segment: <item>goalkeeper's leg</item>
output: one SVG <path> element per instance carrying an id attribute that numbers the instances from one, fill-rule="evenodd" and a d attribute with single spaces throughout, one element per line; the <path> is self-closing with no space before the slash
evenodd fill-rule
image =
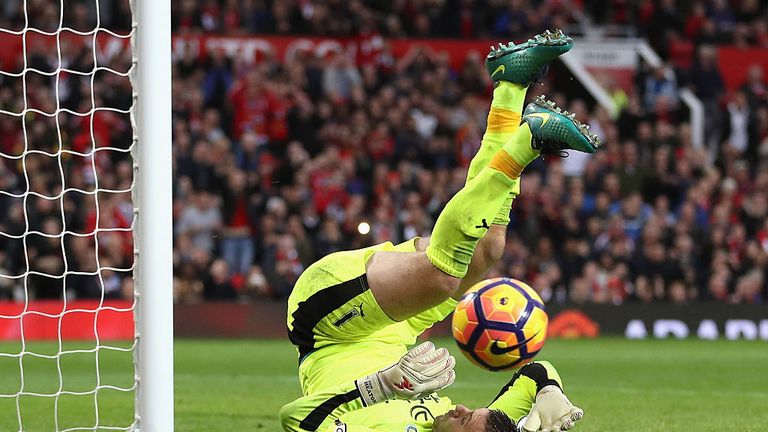
<path id="1" fill-rule="evenodd" d="M 486 130 L 482 138 L 481 147 L 470 163 L 467 175 L 467 182 L 473 179 L 490 161 L 495 153 L 499 151 L 505 142 L 509 140 L 518 128 L 520 124 L 527 86 L 506 81 L 498 81 L 495 87 L 488 117 Z M 500 260 L 505 247 L 506 233 L 512 201 L 519 193 L 520 180 L 516 179 L 512 189 L 496 215 L 487 233 L 477 244 L 466 274 L 461 280 L 458 290 L 451 296 L 457 301 L 467 289 L 483 279 L 491 268 Z M 452 312 L 455 306 L 456 301 L 447 301 L 435 307 L 422 312 L 408 320 L 413 334 L 420 334 L 435 323 L 442 320 Z M 415 249 L 425 251 L 430 241 L 429 237 L 418 239 Z"/>
<path id="2" fill-rule="evenodd" d="M 487 166 L 494 154 L 509 140 L 520 125 L 527 87 L 507 81 L 498 81 L 494 90 L 485 133 L 482 139 L 481 147 L 470 163 L 466 181 L 473 179 L 481 169 Z M 489 270 L 501 259 L 505 247 L 507 227 L 510 220 L 509 214 L 513 200 L 520 192 L 520 178 L 517 178 L 506 198 L 496 214 L 486 236 L 479 241 L 471 261 L 466 275 L 462 279 L 458 290 L 453 294 L 452 298 L 459 299 L 464 292 L 475 284 L 484 279 Z"/>
<path id="3" fill-rule="evenodd" d="M 486 233 L 511 192 L 517 187 L 520 174 L 527 164 L 539 155 L 531 146 L 532 135 L 529 126 L 523 125 L 515 131 L 511 139 L 493 157 L 490 163 L 479 171 L 448 203 L 438 218 L 429 244 L 424 252 L 405 253 L 379 252 L 373 255 L 367 265 L 366 274 L 371 291 L 384 312 L 392 319 L 403 320 L 439 304 L 455 294 L 467 272 L 473 254 L 478 242 Z"/>
<path id="4" fill-rule="evenodd" d="M 553 122 L 530 121 L 515 130 L 515 124 L 521 109 L 526 88 L 540 73 L 541 68 L 551 60 L 570 49 L 572 42 L 567 36 L 547 32 L 521 45 L 510 44 L 491 51 L 485 63 L 491 76 L 497 83 L 497 95 L 491 117 L 491 134 L 486 137 L 483 148 L 471 165 L 466 185 L 448 203 L 438 219 L 429 244 L 424 252 L 401 254 L 383 252 L 375 253 L 367 264 L 366 273 L 370 289 L 381 308 L 390 318 L 400 321 L 427 310 L 460 293 L 460 285 L 466 276 L 479 240 L 484 237 L 495 221 L 506 224 L 511 200 L 519 190 L 519 178 L 522 170 L 544 150 L 551 150 L 545 141 L 552 141 L 553 148 L 574 148 L 584 151 L 594 151 L 578 128 L 560 126 L 570 120 L 558 117 L 561 113 L 552 112 Z M 466 284 L 483 277 L 483 271 L 471 275 Z M 495 237 L 503 235 L 503 229 L 494 228 Z M 534 145 L 531 124 L 535 132 L 538 145 Z"/>
<path id="5" fill-rule="evenodd" d="M 547 63 L 570 49 L 572 45 L 571 39 L 560 32 L 545 32 L 520 45 L 510 44 L 492 48 L 486 59 L 487 72 L 494 82 L 494 90 L 486 128 L 481 147 L 471 162 L 468 170 L 467 181 L 473 179 L 482 168 L 486 167 L 499 149 L 509 140 L 520 125 L 527 88 L 534 81 L 540 80 L 547 70 Z M 501 259 L 505 246 L 506 234 L 512 202 L 520 192 L 520 180 L 516 179 L 515 184 L 495 216 L 486 236 L 479 241 L 468 270 L 452 298 L 459 299 L 467 289 L 483 279 L 491 268 Z M 429 242 L 428 238 L 422 240 L 418 246 L 424 251 Z"/>
<path id="6" fill-rule="evenodd" d="M 461 281 L 466 275 L 478 242 L 486 233 L 511 192 L 516 188 L 523 169 L 542 153 L 557 154 L 569 149 L 590 153 L 595 152 L 599 144 L 596 137 L 588 132 L 588 128 L 543 98 L 538 98 L 526 107 L 523 117 L 523 123 L 494 155 L 488 165 L 480 170 L 448 203 L 439 217 L 425 252 L 406 253 L 376 252 L 367 263 L 366 272 L 371 291 L 383 312 L 393 319 L 400 321 L 437 305 L 457 294 Z"/>
<path id="7" fill-rule="evenodd" d="M 487 121 L 487 126 L 481 142 L 481 147 L 470 163 L 467 175 L 467 182 L 471 181 L 482 169 L 488 165 L 494 155 L 501 149 L 505 142 L 510 140 L 519 127 L 528 86 L 505 81 L 498 81 L 495 87 Z M 489 270 L 501 259 L 505 246 L 507 227 L 510 220 L 509 214 L 513 200 L 520 194 L 520 178 L 517 178 L 503 203 L 497 212 L 487 233 L 477 244 L 466 274 L 461 280 L 459 288 L 452 297 L 458 300 L 465 291 L 478 282 L 484 279 Z M 420 250 L 425 250 L 429 243 L 429 237 L 420 240 L 417 246 Z M 452 312 L 452 307 L 446 307 L 446 313 Z"/>

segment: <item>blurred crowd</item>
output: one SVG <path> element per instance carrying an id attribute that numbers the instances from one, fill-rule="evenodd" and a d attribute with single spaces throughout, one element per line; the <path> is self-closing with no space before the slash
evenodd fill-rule
<path id="1" fill-rule="evenodd" d="M 23 76 L 0 75 L 0 223 L 0 299 L 51 298 L 99 298 L 103 293 L 106 298 L 130 297 L 132 293 L 133 240 L 131 231 L 133 216 L 131 196 L 133 164 L 129 151 L 133 134 L 128 110 L 132 103 L 132 89 L 128 78 L 107 70 L 98 71 L 91 82 L 94 59 L 92 49 L 64 40 L 61 44 L 62 57 L 71 73 L 61 73 L 58 77 L 49 75 L 59 66 L 56 51 L 44 44 L 30 44 L 25 65 L 33 70 Z M 131 52 L 127 48 L 98 58 L 99 66 L 125 74 L 131 66 Z M 19 57 L 18 64 L 3 64 L 3 72 L 21 72 L 23 58 Z"/>
<path id="2" fill-rule="evenodd" d="M 733 44 L 739 46 L 768 46 L 768 2 L 763 0 L 426 0 L 172 0 L 172 30 L 178 34 L 197 34 L 204 33 L 234 35 L 265 34 L 295 35 L 300 34 L 353 37 L 377 34 L 387 38 L 504 38 L 519 39 L 552 28 L 566 29 L 572 34 L 589 33 L 595 23 L 622 35 L 648 38 L 657 51 L 664 51 L 680 43 L 711 44 Z M 99 18 L 102 25 L 115 30 L 131 29 L 129 0 L 99 0 Z M 59 2 L 47 0 L 26 0 L 30 26 L 50 30 L 59 26 Z M 83 31 L 96 15 L 95 0 L 73 0 L 65 2 L 64 21 L 67 26 Z M 24 24 L 24 0 L 4 0 L 0 6 L 0 23 L 5 28 L 21 29 Z"/>
<path id="3" fill-rule="evenodd" d="M 178 297 L 286 296 L 301 271 L 317 259 L 333 251 L 428 235 L 445 202 L 463 185 L 467 165 L 480 144 L 491 90 L 480 56 L 469 55 L 461 70 L 452 71 L 446 58 L 421 48 L 395 61 L 358 66 L 343 54 L 322 58 L 304 52 L 288 65 L 268 59 L 238 72 L 238 63 L 218 52 L 205 65 L 192 60 L 177 64 L 174 84 L 178 279 Z M 559 103 L 590 124 L 606 144 L 593 158 L 574 154 L 563 160 L 541 160 L 525 172 L 522 195 L 514 207 L 506 255 L 492 275 L 512 275 L 531 282 L 548 300 L 581 302 L 668 301 L 681 303 L 702 299 L 744 303 L 764 300 L 768 257 L 768 112 L 764 82 L 760 74 L 732 96 L 725 96 L 721 80 L 706 81 L 702 72 L 675 73 L 670 67 L 643 71 L 617 117 L 568 94 L 570 89 L 555 85 L 566 71 L 553 69 L 552 80 L 531 89 L 531 96 L 545 89 Z M 696 150 L 677 100 L 678 87 L 691 85 L 701 94 L 712 93 L 717 101 L 710 128 L 713 146 Z M 702 45 L 696 67 L 702 68 L 711 49 Z"/>
<path id="4" fill-rule="evenodd" d="M 571 32 L 588 32 L 592 23 L 611 26 L 611 30 L 628 35 L 650 38 L 656 49 L 662 49 L 671 41 L 685 39 L 703 43 L 726 43 L 768 47 L 768 4 L 763 0 L 536 0 L 290 0 L 176 0 L 173 12 L 174 31 L 185 33 L 251 34 L 255 33 L 304 34 L 335 36 L 357 36 L 374 32 L 388 38 L 417 38 L 434 37 L 457 38 L 523 38 L 550 28 L 567 29 Z"/>
<path id="5" fill-rule="evenodd" d="M 401 58 L 382 57 L 360 65 L 343 54 L 320 57 L 301 51 L 289 64 L 267 57 L 252 65 L 214 50 L 203 62 L 191 54 L 176 59 L 173 71 L 174 245 L 174 291 L 177 302 L 287 296 L 300 273 L 315 260 L 334 251 L 428 235 L 443 206 L 464 183 L 466 167 L 481 143 L 492 88 L 479 53 L 469 53 L 461 68 L 453 70 L 446 56 L 415 48 Z M 664 301 L 678 303 L 707 300 L 735 303 L 765 302 L 768 283 L 768 90 L 762 69 L 755 68 L 738 91 L 726 93 L 711 41 L 688 36 L 688 22 L 698 9 L 673 14 L 676 2 L 583 1 L 585 11 L 601 5 L 598 21 L 627 22 L 642 28 L 642 18 L 663 16 L 693 47 L 691 64 L 679 66 L 669 52 L 667 66 L 640 70 L 633 91 L 611 90 L 622 111 L 612 114 L 580 96 L 562 68 L 553 67 L 543 84 L 530 88 L 531 97 L 543 92 L 591 126 L 605 144 L 596 155 L 537 160 L 523 175 L 522 193 L 513 206 L 505 257 L 491 273 L 525 279 L 549 301 L 616 303 Z M 0 192 L 0 238 L 0 275 L 20 275 L 32 270 L 27 286 L 17 277 L 0 277 L 0 297 L 21 298 L 26 289 L 40 298 L 61 296 L 63 286 L 70 297 L 98 297 L 101 285 L 111 297 L 130 296 L 132 256 L 130 187 L 133 175 L 128 153 L 132 135 L 127 114 L 100 111 L 94 116 L 93 139 L 88 117 L 61 114 L 57 117 L 0 115 L 0 190 L 15 194 L 36 191 L 24 199 Z M 326 2 L 314 1 L 181 1 L 173 3 L 176 31 L 354 34 L 368 27 L 389 36 L 513 36 L 572 19 L 569 2 L 503 1 Z M 118 74 L 99 72 L 93 82 L 71 75 L 58 85 L 60 105 L 81 113 L 95 106 L 127 108 L 131 100 L 130 84 Z M 0 79 L 0 109 L 19 113 L 26 103 L 44 112 L 55 112 L 54 78 L 29 73 L 25 99 L 21 79 Z M 743 23 L 750 29 L 749 43 L 757 43 L 766 3 L 743 0 L 723 14 L 720 1 L 703 2 L 702 33 L 715 21 L 719 30 L 731 16 L 730 38 Z M 691 88 L 707 106 L 707 147 L 695 148 L 679 98 L 681 87 Z M 70 67 L 78 71 L 91 69 L 91 49 L 72 47 Z M 118 71 L 126 71 L 131 59 L 125 50 L 99 60 Z M 29 61 L 41 70 L 55 69 L 57 57 L 41 52 Z M 26 147 L 55 154 L 59 147 L 77 152 L 56 157 L 34 152 L 21 159 Z M 102 151 L 87 155 L 94 142 Z"/>

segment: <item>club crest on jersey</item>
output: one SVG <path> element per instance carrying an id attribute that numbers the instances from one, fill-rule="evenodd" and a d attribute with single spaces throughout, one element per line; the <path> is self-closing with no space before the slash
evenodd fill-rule
<path id="1" fill-rule="evenodd" d="M 417 426 L 410 424 L 406 426 L 405 432 L 418 432 Z"/>
<path id="2" fill-rule="evenodd" d="M 363 303 L 357 305 L 353 305 L 353 308 L 348 312 L 332 323 L 334 326 L 339 327 L 350 321 L 352 319 L 358 316 L 365 318 L 363 310 Z"/>
<path id="3" fill-rule="evenodd" d="M 338 420 L 336 420 L 334 426 L 335 427 L 334 432 L 347 432 L 347 425 Z"/>

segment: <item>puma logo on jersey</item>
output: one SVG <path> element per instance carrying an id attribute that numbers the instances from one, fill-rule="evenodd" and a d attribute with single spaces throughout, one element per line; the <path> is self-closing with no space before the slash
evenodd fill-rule
<path id="1" fill-rule="evenodd" d="M 361 317 L 365 317 L 365 315 L 363 311 L 363 303 L 360 304 L 356 306 L 354 304 L 353 307 L 359 311 L 359 316 Z"/>
<path id="2" fill-rule="evenodd" d="M 486 219 L 482 219 L 482 224 L 480 225 L 478 225 L 474 228 L 479 229 L 483 228 L 485 229 L 489 229 L 490 227 L 488 224 Z"/>

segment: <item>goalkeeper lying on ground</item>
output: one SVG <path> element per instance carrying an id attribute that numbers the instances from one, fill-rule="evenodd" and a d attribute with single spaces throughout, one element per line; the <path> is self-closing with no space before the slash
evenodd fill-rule
<path id="1" fill-rule="evenodd" d="M 285 431 L 365 432 L 385 431 L 390 432 L 412 432 L 431 431 L 436 432 L 463 431 L 484 432 L 547 431 L 557 432 L 570 429 L 583 415 L 582 410 L 572 405 L 563 392 L 560 377 L 549 362 L 536 362 L 523 366 L 501 390 L 487 408 L 471 410 L 461 405 L 454 405 L 449 398 L 439 396 L 434 392 L 451 384 L 454 379 L 453 368 L 455 361 L 444 348 L 436 350 L 431 342 L 426 342 L 410 350 L 401 360 L 388 368 L 348 383 L 315 392 L 284 406 L 279 414 Z"/>
<path id="2" fill-rule="evenodd" d="M 503 253 L 511 202 L 520 193 L 519 178 L 524 168 L 541 154 L 559 154 L 569 149 L 592 153 L 597 149 L 597 140 L 584 126 L 541 97 L 522 110 L 527 87 L 544 73 L 548 62 L 572 48 L 572 40 L 561 33 L 546 32 L 520 45 L 500 46 L 489 53 L 486 64 L 495 86 L 487 127 L 480 150 L 470 163 L 466 185 L 443 208 L 430 238 L 417 238 L 398 245 L 388 242 L 359 250 L 339 252 L 324 257 L 302 273 L 289 299 L 287 320 L 290 340 L 299 350 L 299 379 L 304 396 L 281 408 L 280 419 L 286 431 L 514 431 L 522 417 L 529 416 L 520 426 L 528 430 L 559 430 L 569 428 L 582 414 L 563 395 L 559 377 L 552 366 L 542 361 L 521 368 L 488 409 L 469 410 L 433 393 L 454 382 L 454 361 L 445 349 L 435 350 L 431 343 L 406 351 L 422 332 L 451 313 L 464 291 L 481 280 Z"/>

